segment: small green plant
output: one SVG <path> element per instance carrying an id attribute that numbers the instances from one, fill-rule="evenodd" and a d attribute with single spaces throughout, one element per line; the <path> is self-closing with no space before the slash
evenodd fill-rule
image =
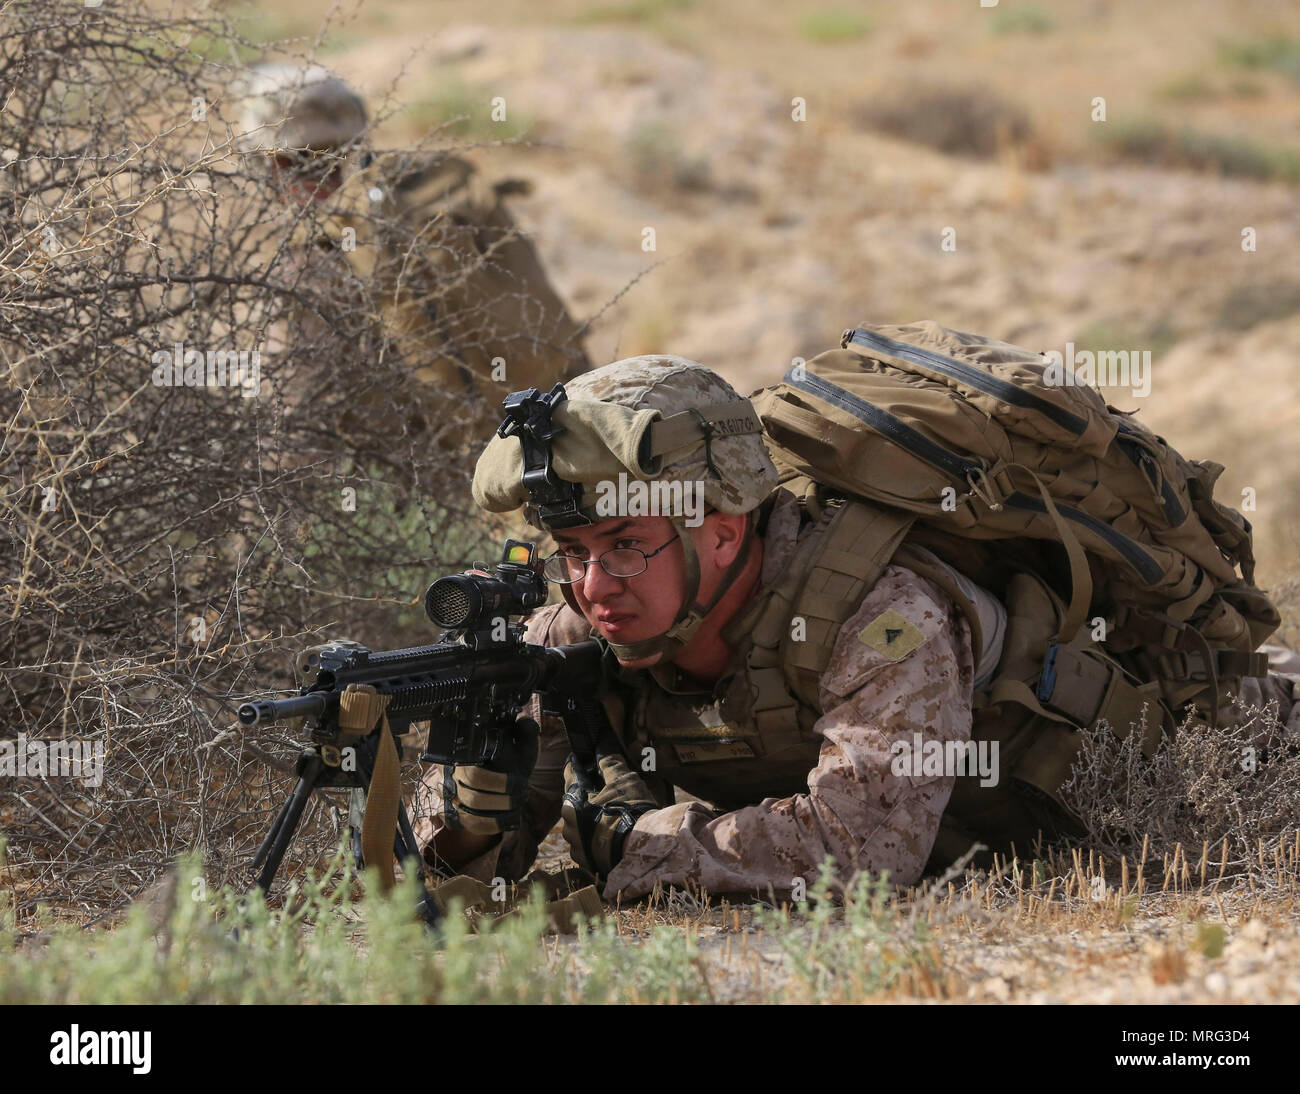
<path id="1" fill-rule="evenodd" d="M 819 44 L 836 44 L 859 40 L 868 35 L 873 28 L 870 20 L 860 13 L 833 9 L 810 13 L 799 21 L 799 31 L 806 39 Z"/>
<path id="2" fill-rule="evenodd" d="M 508 103 L 493 103 L 497 93 L 488 88 L 468 85 L 457 78 L 449 77 L 440 81 L 411 107 L 409 117 L 417 127 L 442 128 L 458 137 L 473 141 L 517 140 L 533 132 L 537 124 L 534 116 Z M 498 118 L 503 109 L 504 117 Z"/>
<path id="3" fill-rule="evenodd" d="M 990 20 L 990 31 L 994 34 L 1028 34 L 1043 35 L 1051 32 L 1056 26 L 1055 16 L 1047 9 L 1035 4 L 1022 4 L 1006 7 L 999 5 L 992 14 Z"/>
<path id="4" fill-rule="evenodd" d="M 1221 302 L 1215 326 L 1230 330 L 1247 330 L 1261 323 L 1287 318 L 1300 312 L 1300 281 L 1271 280 L 1266 282 L 1238 285 L 1228 292 Z"/>
<path id="5" fill-rule="evenodd" d="M 1036 888 L 1040 885 L 1045 883 L 1050 876 L 1047 864 L 1038 859 L 1033 859 L 1031 869 L 1031 887 Z"/>
<path id="6" fill-rule="evenodd" d="M 935 981 L 939 970 L 929 928 L 922 915 L 890 907 L 894 889 L 887 876 L 860 872 L 842 896 L 842 904 L 833 899 L 835 872 L 833 860 L 827 858 L 809 895 L 810 899 L 797 904 L 798 916 L 787 923 L 784 913 L 767 909 L 758 915 L 759 924 L 771 932 L 795 978 L 812 1002 L 858 1001 L 887 990 L 918 973 Z"/>
<path id="7" fill-rule="evenodd" d="M 1195 943 L 1195 948 L 1207 958 L 1215 959 L 1221 956 L 1224 952 L 1226 937 L 1222 924 L 1201 922 L 1197 927 Z"/>
<path id="8" fill-rule="evenodd" d="M 1113 923 L 1115 927 L 1121 927 L 1134 921 L 1140 906 L 1138 897 L 1129 896 L 1118 901 L 1115 908 Z"/>
<path id="9" fill-rule="evenodd" d="M 711 170 L 707 157 L 687 155 L 682 148 L 678 134 L 672 127 L 660 122 L 650 122 L 633 131 L 625 141 L 627 160 L 637 187 L 643 190 L 669 189 L 689 191 L 707 190 L 711 183 Z"/>
<path id="10" fill-rule="evenodd" d="M 1278 72 L 1300 82 L 1300 39 L 1280 30 L 1254 37 L 1221 42 L 1218 51 L 1220 63 L 1227 67 Z"/>
<path id="11" fill-rule="evenodd" d="M 1077 351 L 1086 350 L 1091 352 L 1127 350 L 1137 352 L 1150 349 L 1153 360 L 1161 357 L 1177 342 L 1178 332 L 1167 322 L 1162 320 L 1146 325 L 1135 325 L 1123 322 L 1103 319 L 1087 324 L 1077 332 L 1073 340 Z"/>
<path id="12" fill-rule="evenodd" d="M 606 920 L 585 936 L 579 957 L 582 968 L 581 997 L 586 1002 L 676 1003 L 707 1002 L 707 990 L 694 941 L 687 933 L 671 928 L 656 929 L 646 938 L 639 941 L 619 936 L 613 920 Z"/>
<path id="13" fill-rule="evenodd" d="M 1174 102 L 1183 102 L 1202 101 L 1213 97 L 1215 93 L 1213 85 L 1200 70 L 1179 75 L 1163 83 L 1156 91 L 1157 97 Z"/>
<path id="14" fill-rule="evenodd" d="M 413 913 L 417 893 L 413 877 L 384 895 L 371 874 L 364 900 L 352 900 L 356 877 L 342 848 L 320 874 L 288 885 L 276 910 L 255 894 L 206 889 L 196 856 L 181 861 L 171 903 L 158 919 L 139 906 L 113 931 L 90 937 L 69 924 L 43 931 L 43 946 L 16 947 L 7 919 L 0 920 L 0 1004 L 347 1003 L 416 1004 L 706 1001 L 707 995 L 693 940 L 673 928 L 656 929 L 641 941 L 620 937 L 612 920 L 581 930 L 574 945 L 552 949 L 542 942 L 549 922 L 541 898 L 530 899 L 513 914 L 478 934 L 454 906 L 435 935 Z"/>
<path id="15" fill-rule="evenodd" d="M 580 24 L 602 24 L 613 23 L 636 24 L 654 23 L 667 15 L 688 10 L 695 5 L 696 0 L 626 0 L 620 3 L 599 4 L 576 15 L 574 21 Z"/>
<path id="16" fill-rule="evenodd" d="M 1124 158 L 1146 163 L 1205 170 L 1216 170 L 1225 175 L 1296 182 L 1300 180 L 1300 150 L 1244 138 L 1207 133 L 1186 127 L 1174 128 L 1156 119 L 1140 118 L 1096 128 L 1097 136 Z"/>
<path id="17" fill-rule="evenodd" d="M 251 4 L 241 4 L 232 10 L 234 25 L 243 41 L 212 33 L 201 33 L 189 36 L 187 40 L 178 42 L 192 52 L 219 65 L 228 65 L 236 57 L 240 63 L 252 63 L 263 59 L 266 46 L 290 42 L 313 42 L 321 30 L 320 21 L 311 16 L 261 11 Z M 330 32 L 323 40 L 323 52 L 331 52 L 330 44 L 341 36 Z"/>

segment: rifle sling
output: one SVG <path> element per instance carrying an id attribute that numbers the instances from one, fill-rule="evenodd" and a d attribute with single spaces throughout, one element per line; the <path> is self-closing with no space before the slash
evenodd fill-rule
<path id="1" fill-rule="evenodd" d="M 389 697 L 379 695 L 373 686 L 352 684 L 345 689 L 339 700 L 339 724 L 342 729 L 363 734 L 372 731 L 378 721 L 380 731 L 373 771 L 371 776 L 362 828 L 362 854 L 365 865 L 378 871 L 381 888 L 386 892 L 395 886 L 393 847 L 400 801 L 399 760 L 386 712 Z"/>

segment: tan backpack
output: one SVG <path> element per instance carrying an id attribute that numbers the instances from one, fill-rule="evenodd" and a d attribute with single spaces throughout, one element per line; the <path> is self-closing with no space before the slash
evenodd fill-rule
<path id="1" fill-rule="evenodd" d="M 1058 792 L 1079 749 L 1077 728 L 1105 719 L 1122 736 L 1146 717 L 1143 751 L 1151 755 L 1176 715 L 1189 705 L 1214 723 L 1233 717 L 1227 698 L 1245 676 L 1264 676 L 1268 659 L 1254 651 L 1281 622 L 1267 596 L 1254 585 L 1250 524 L 1212 496 L 1222 465 L 1187 460 L 1131 416 L 1108 406 L 1094 388 L 1063 383 L 1042 354 L 928 322 L 897 326 L 864 325 L 845 332 L 839 349 L 820 354 L 752 397 L 784 483 L 804 496 L 815 513 L 829 498 L 846 498 L 850 512 L 837 515 L 824 537 L 835 564 L 812 563 L 789 598 L 792 613 L 809 615 L 810 646 L 780 651 L 788 684 L 804 700 L 812 695 L 839 626 L 858 603 L 854 586 L 872 582 L 890 558 L 941 583 L 979 629 L 973 607 L 935 560 L 935 556 L 996 593 L 1009 610 L 1002 658 L 989 691 L 977 696 L 975 736 L 999 739 L 1014 781 L 1064 805 Z M 959 780 L 952 806 L 998 826 L 993 795 L 968 795 L 975 780 Z M 887 533 L 835 533 L 836 526 L 884 527 L 880 512 L 902 516 Z"/>

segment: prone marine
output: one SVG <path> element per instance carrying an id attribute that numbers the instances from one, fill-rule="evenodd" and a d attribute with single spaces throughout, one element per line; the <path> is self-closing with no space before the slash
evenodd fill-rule
<path id="1" fill-rule="evenodd" d="M 603 787 L 583 786 L 568 758 L 569 746 L 559 721 L 534 710 L 543 730 L 537 757 L 527 771 L 433 766 L 421 782 L 418 833 L 431 866 L 481 879 L 524 877 L 542 840 L 561 816 L 573 858 L 601 878 L 605 899 L 641 897 L 659 885 L 701 887 L 712 893 L 784 893 L 815 876 L 829 855 L 842 884 L 864 870 L 906 885 L 970 846 L 971 840 L 939 840 L 957 776 L 922 764 L 898 774 L 898 746 L 970 741 L 973 698 L 1000 660 L 1008 617 L 999 600 L 950 567 L 944 584 L 893 561 L 855 601 L 833 639 L 824 642 L 814 704 L 791 696 L 776 660 L 781 636 L 802 622 L 794 610 L 817 606 L 813 593 L 792 604 L 792 582 L 826 533 L 826 519 L 779 482 L 754 408 L 722 378 L 702 365 L 673 356 L 640 356 L 605 366 L 568 384 L 563 429 L 554 442 L 551 472 L 568 496 L 539 502 L 524 485 L 521 449 L 513 437 L 494 437 L 477 464 L 474 501 L 494 513 L 523 507 L 529 523 L 552 534 L 559 549 L 544 566 L 565 597 L 529 620 L 527 641 L 551 646 L 594 637 L 608 645 L 608 709 L 616 738 L 602 748 Z M 702 493 L 704 515 L 690 521 L 688 505 L 660 515 L 606 515 L 596 504 L 628 469 L 659 483 Z M 1027 800 L 1017 821 L 1024 832 L 1050 828 L 1052 817 Z M 968 613 L 957 608 L 945 586 L 962 588 L 980 623 L 977 646 Z M 855 571 L 853 558 L 830 558 L 821 550 L 820 564 Z"/>

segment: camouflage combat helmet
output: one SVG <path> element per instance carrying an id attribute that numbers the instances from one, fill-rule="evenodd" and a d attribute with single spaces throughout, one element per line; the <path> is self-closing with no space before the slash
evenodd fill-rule
<path id="1" fill-rule="evenodd" d="M 244 101 L 241 125 L 240 147 L 242 151 L 292 152 L 331 151 L 358 139 L 365 130 L 368 120 L 364 102 L 350 86 L 320 66 L 272 63 L 253 67 L 240 82 L 239 92 Z"/>
<path id="2" fill-rule="evenodd" d="M 660 490 L 658 514 L 669 517 L 680 535 L 687 566 L 687 591 L 672 626 L 665 634 L 630 645 L 609 644 L 625 662 L 659 653 L 669 662 L 688 642 L 747 562 L 753 539 L 749 537 L 708 604 L 697 603 L 701 569 L 687 522 L 688 497 L 702 498 L 705 508 L 741 515 L 755 510 L 777 484 L 778 474 L 762 441 L 762 426 L 750 403 L 720 376 L 700 364 L 672 355 L 645 355 L 612 363 L 557 386 L 544 398 L 535 390 L 513 393 L 505 402 L 507 418 L 478 461 L 473 482 L 474 502 L 493 513 L 524 507 L 529 524 L 550 531 L 593 524 L 617 515 L 607 504 L 620 484 L 656 482 L 670 487 Z M 577 610 L 571 589 L 565 585 L 565 600 Z"/>

